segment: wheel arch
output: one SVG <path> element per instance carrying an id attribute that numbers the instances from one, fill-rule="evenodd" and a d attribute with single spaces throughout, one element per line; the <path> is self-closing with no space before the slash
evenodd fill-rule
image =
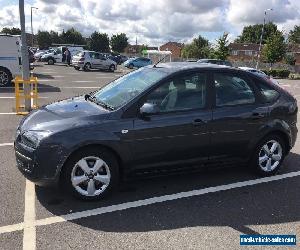
<path id="1" fill-rule="evenodd" d="M 78 147 L 71 152 L 66 158 L 61 166 L 58 170 L 57 177 L 58 181 L 61 182 L 63 175 L 64 169 L 67 163 L 71 158 L 74 155 L 78 152 L 82 150 L 85 150 L 93 148 L 97 148 L 100 150 L 105 150 L 112 154 L 116 157 L 118 164 L 119 169 L 120 177 L 123 177 L 124 173 L 122 166 L 123 165 L 123 161 L 119 153 L 111 147 L 101 144 L 93 143 L 91 144 L 83 145 Z"/>

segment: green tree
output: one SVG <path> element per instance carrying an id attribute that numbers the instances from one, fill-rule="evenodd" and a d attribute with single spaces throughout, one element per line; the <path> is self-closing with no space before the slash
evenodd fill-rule
<path id="1" fill-rule="evenodd" d="M 100 33 L 95 31 L 91 34 L 90 39 L 88 43 L 88 47 L 91 51 L 92 50 L 100 52 L 108 52 L 110 51 L 109 44 L 109 38 L 107 34 L 105 33 Z"/>
<path id="2" fill-rule="evenodd" d="M 13 27 L 13 28 L 4 27 L 1 32 L 2 33 L 13 35 L 19 35 L 21 34 L 21 30 L 18 28 Z"/>
<path id="3" fill-rule="evenodd" d="M 57 44 L 61 43 L 61 40 L 59 35 L 58 32 L 52 31 L 52 30 L 50 31 L 51 43 Z"/>
<path id="4" fill-rule="evenodd" d="M 229 55 L 229 50 L 228 45 L 229 41 L 228 39 L 228 35 L 229 34 L 225 33 L 218 39 L 217 40 L 217 45 L 214 55 L 215 53 L 215 58 L 218 59 L 222 60 L 226 60 L 228 55 Z"/>
<path id="5" fill-rule="evenodd" d="M 81 33 L 75 29 L 73 28 L 72 28 L 64 32 L 64 30 L 60 36 L 61 42 L 65 44 L 69 44 L 84 45 L 86 44 L 86 42 Z"/>
<path id="6" fill-rule="evenodd" d="M 288 37 L 288 41 L 292 43 L 300 43 L 300 26 L 295 25 L 293 30 L 290 30 Z"/>
<path id="7" fill-rule="evenodd" d="M 260 40 L 262 29 L 263 24 L 256 24 L 254 25 L 244 26 L 242 33 L 235 41 L 235 42 L 240 43 L 254 43 L 259 44 L 260 42 Z M 277 27 L 278 26 L 271 22 L 270 22 L 266 24 L 265 24 L 263 37 L 262 44 L 265 44 L 268 38 L 273 34 L 278 31 Z"/>
<path id="8" fill-rule="evenodd" d="M 110 42 L 111 47 L 114 52 L 120 53 L 124 52 L 125 49 L 128 45 L 128 38 L 125 33 L 119 33 L 121 34 L 114 35 L 111 37 Z"/>
<path id="9" fill-rule="evenodd" d="M 47 47 L 51 46 L 52 42 L 51 36 L 49 32 L 47 31 L 38 31 L 37 36 L 37 41 L 40 48 L 49 48 Z"/>
<path id="10" fill-rule="evenodd" d="M 203 37 L 200 34 L 198 37 L 193 39 L 192 43 L 188 44 L 186 44 L 182 50 L 182 56 L 186 58 L 205 58 L 209 57 L 211 50 L 208 40 Z"/>
<path id="11" fill-rule="evenodd" d="M 266 43 L 263 48 L 262 53 L 263 59 L 267 62 L 272 64 L 276 62 L 280 61 L 284 58 L 286 50 L 286 46 L 283 34 L 279 31 L 278 31 L 268 38 Z"/>

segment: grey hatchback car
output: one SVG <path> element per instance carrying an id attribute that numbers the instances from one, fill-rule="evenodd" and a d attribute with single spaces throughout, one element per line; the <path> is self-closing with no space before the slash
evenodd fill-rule
<path id="1" fill-rule="evenodd" d="M 99 199 L 111 192 L 117 185 L 120 179 L 132 175 L 150 173 L 171 173 L 177 171 L 186 171 L 190 168 L 195 169 L 205 166 L 228 166 L 235 164 L 251 167 L 259 174 L 265 176 L 274 174 L 280 169 L 283 160 L 295 143 L 297 132 L 297 106 L 296 99 L 284 90 L 263 78 L 239 69 L 209 64 L 189 63 L 167 63 L 154 66 L 147 66 L 116 79 L 96 92 L 82 96 L 56 102 L 33 111 L 23 119 L 17 129 L 14 146 L 17 166 L 25 177 L 39 185 L 64 185 L 69 192 L 82 199 Z"/>

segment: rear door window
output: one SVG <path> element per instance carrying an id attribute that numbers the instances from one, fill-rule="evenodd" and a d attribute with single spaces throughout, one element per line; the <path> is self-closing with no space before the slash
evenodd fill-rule
<path id="1" fill-rule="evenodd" d="M 214 73 L 214 81 L 216 96 L 216 107 L 231 106 L 249 104 L 255 103 L 255 95 L 249 84 L 246 80 L 237 75 L 222 73 Z"/>
<path id="2" fill-rule="evenodd" d="M 260 81 L 261 82 L 257 82 L 256 85 L 258 88 L 263 97 L 267 103 L 271 103 L 275 101 L 276 101 L 279 96 L 279 95 L 278 91 L 274 89 L 270 86 L 267 84 Z"/>

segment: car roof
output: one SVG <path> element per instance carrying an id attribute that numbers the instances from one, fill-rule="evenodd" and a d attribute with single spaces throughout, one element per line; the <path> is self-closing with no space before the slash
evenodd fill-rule
<path id="1" fill-rule="evenodd" d="M 170 62 L 168 63 L 161 63 L 157 64 L 156 68 L 167 72 L 172 73 L 179 71 L 189 70 L 196 69 L 228 69 L 235 70 L 239 71 L 239 69 L 232 67 L 231 67 L 224 65 L 220 65 L 207 63 L 187 62 Z M 150 68 L 154 66 L 152 65 L 150 65 L 145 67 Z"/>

